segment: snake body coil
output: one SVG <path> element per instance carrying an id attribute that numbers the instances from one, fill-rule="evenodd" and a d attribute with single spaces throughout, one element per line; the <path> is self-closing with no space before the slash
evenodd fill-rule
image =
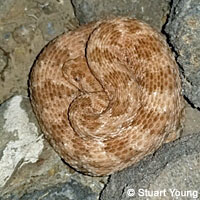
<path id="1" fill-rule="evenodd" d="M 105 20 L 83 26 L 74 31 L 63 34 L 48 44 L 39 56 L 33 67 L 30 77 L 30 95 L 33 108 L 43 132 L 50 143 L 64 160 L 77 170 L 90 175 L 106 175 L 122 169 L 140 160 L 160 147 L 163 142 L 174 140 L 179 130 L 183 107 L 183 100 L 181 94 L 181 83 L 177 65 L 169 48 L 163 37 L 148 25 L 135 19 L 121 18 L 116 18 L 109 20 Z"/>

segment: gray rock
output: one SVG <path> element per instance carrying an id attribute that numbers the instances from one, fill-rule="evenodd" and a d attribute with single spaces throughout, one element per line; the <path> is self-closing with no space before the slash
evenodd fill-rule
<path id="1" fill-rule="evenodd" d="M 0 18 L 4 17 L 9 11 L 10 9 L 14 4 L 14 1 L 16 0 L 11 0 L 3 1 L 5 0 L 0 0 Z"/>
<path id="2" fill-rule="evenodd" d="M 145 21 L 160 30 L 163 25 L 164 24 L 166 19 L 169 12 L 169 2 L 171 1 L 165 0 L 123 0 L 125 1 L 117 0 L 72 0 L 72 2 L 74 6 L 76 16 L 81 24 L 83 24 L 100 19 L 115 16 L 125 16 L 134 17 Z"/>
<path id="3" fill-rule="evenodd" d="M 68 183 L 63 183 L 55 185 L 57 186 L 51 187 L 47 187 L 47 188 L 43 190 L 34 191 L 31 193 L 25 194 L 19 198 L 21 199 L 19 200 L 37 200 L 41 198 L 44 200 L 78 200 L 82 199 L 87 200 L 94 200 L 98 199 L 98 197 L 89 187 L 81 185 L 80 183 L 75 181 L 76 180 L 72 180 L 72 181 Z M 18 197 L 17 197 L 13 195 L 8 196 L 10 197 L 4 198 L 3 196 L 2 200 L 18 200 Z"/>
<path id="4" fill-rule="evenodd" d="M 79 200 L 81 199 L 94 200 L 99 198 L 99 194 L 103 188 L 106 181 L 107 181 L 107 177 L 93 177 L 85 176 L 75 171 L 66 165 L 51 147 L 39 132 L 39 128 L 38 126 L 30 105 L 29 99 L 21 96 L 15 96 L 0 106 L 0 199 L 5 200 L 24 199 L 22 200 L 37 199 L 58 199 Z"/>
<path id="5" fill-rule="evenodd" d="M 185 111 L 185 115 L 183 127 L 184 127 L 182 132 L 182 136 L 185 136 L 189 134 L 198 133 L 200 130 L 200 113 L 198 109 L 196 109 L 192 108 L 189 104 L 186 104 Z"/>
<path id="6" fill-rule="evenodd" d="M 135 165 L 124 170 L 111 176 L 111 177 L 104 191 L 103 191 L 100 200 L 120 200 L 137 199 L 137 200 L 148 199 L 198 199 L 200 194 L 198 194 L 200 186 L 200 171 L 199 167 L 200 163 L 200 133 L 197 134 L 186 136 L 172 143 L 166 144 L 158 151 L 154 154 L 148 157 L 144 160 Z M 163 191 L 160 196 L 156 197 L 155 194 L 153 197 L 146 195 L 143 196 L 145 189 L 148 191 Z M 180 194 L 180 190 L 186 192 L 190 190 L 190 194 L 188 193 L 186 197 Z M 135 191 L 135 196 L 134 194 L 133 190 Z M 173 190 L 175 192 L 172 194 Z"/>
<path id="7" fill-rule="evenodd" d="M 64 183 L 56 185 L 55 187 L 47 188 L 44 190 L 39 191 L 35 191 L 29 194 L 25 194 L 25 195 L 21 197 L 21 200 L 37 200 L 42 197 L 43 197 L 43 200 L 78 200 L 82 199 L 87 200 L 93 200 L 97 199 L 98 195 L 93 192 L 90 187 L 85 186 L 74 180 L 72 180 L 68 183 Z"/>
<path id="8" fill-rule="evenodd" d="M 200 4 L 199 0 L 174 0 L 173 3 L 171 12 L 170 17 L 166 26 L 165 30 L 169 37 L 169 41 L 173 47 L 177 55 L 177 60 L 180 65 L 181 66 L 184 78 L 183 85 L 183 89 L 184 94 L 190 103 L 194 106 L 200 108 L 200 36 Z"/>

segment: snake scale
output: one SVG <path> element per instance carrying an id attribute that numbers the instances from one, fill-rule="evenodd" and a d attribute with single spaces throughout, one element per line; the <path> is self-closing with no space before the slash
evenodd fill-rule
<path id="1" fill-rule="evenodd" d="M 171 51 L 162 35 L 145 23 L 136 19 L 122 17 L 94 22 L 82 26 L 75 30 L 63 34 L 52 41 L 45 47 L 36 60 L 30 73 L 30 95 L 32 106 L 44 134 L 57 153 L 73 168 L 85 174 L 96 176 L 107 175 L 122 169 L 139 161 L 157 149 L 165 142 L 171 141 L 177 138 L 180 131 L 183 109 L 183 98 L 181 94 L 181 82 L 177 65 Z"/>

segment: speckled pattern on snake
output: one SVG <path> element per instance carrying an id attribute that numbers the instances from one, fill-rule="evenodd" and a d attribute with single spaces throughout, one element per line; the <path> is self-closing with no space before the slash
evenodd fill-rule
<path id="1" fill-rule="evenodd" d="M 89 175 L 107 175 L 122 169 L 139 161 L 157 149 L 165 142 L 171 141 L 177 138 L 180 129 L 183 107 L 183 99 L 181 93 L 181 82 L 177 64 L 163 36 L 145 23 L 135 19 L 123 18 L 108 19 L 84 25 L 76 30 L 65 33 L 53 40 L 47 45 L 34 63 L 30 76 L 30 94 L 32 106 L 43 132 L 50 143 L 59 155 L 72 167 L 79 171 Z"/>

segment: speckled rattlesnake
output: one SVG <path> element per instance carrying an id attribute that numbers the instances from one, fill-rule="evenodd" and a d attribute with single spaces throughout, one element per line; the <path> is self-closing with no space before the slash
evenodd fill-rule
<path id="1" fill-rule="evenodd" d="M 50 143 L 63 159 L 74 168 L 89 175 L 102 175 L 109 174 L 122 169 L 140 160 L 160 147 L 163 142 L 170 141 L 176 138 L 182 116 L 183 105 L 180 80 L 177 66 L 171 52 L 162 36 L 148 25 L 135 19 L 121 18 L 105 20 L 83 26 L 74 31 L 63 34 L 48 44 L 34 64 L 30 77 L 30 90 L 31 102 L 42 130 Z"/>

